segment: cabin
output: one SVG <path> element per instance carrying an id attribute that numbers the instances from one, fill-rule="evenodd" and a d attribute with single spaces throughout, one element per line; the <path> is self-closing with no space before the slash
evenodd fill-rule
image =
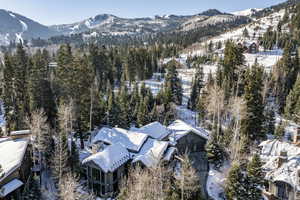
<path id="1" fill-rule="evenodd" d="M 259 51 L 259 45 L 258 47 L 257 43 L 254 42 L 252 43 L 251 44 L 247 46 L 247 53 L 254 54 L 258 53 Z"/>
<path id="2" fill-rule="evenodd" d="M 31 166 L 32 166 L 30 149 L 29 140 L 28 138 L 15 138 L 8 137 L 4 138 L 0 138 L 0 164 L 3 171 L 0 175 L 0 200 L 10 200 L 12 199 L 17 200 L 21 199 L 23 188 L 25 184 L 30 176 L 31 172 Z"/>
<path id="3" fill-rule="evenodd" d="M 130 167 L 138 165 L 144 168 L 149 168 L 154 169 L 160 164 L 172 167 L 176 161 L 176 155 L 182 153 L 188 153 L 193 160 L 196 168 L 199 172 L 199 176 L 203 185 L 203 196 L 207 197 L 207 193 L 205 189 L 206 181 L 208 173 L 208 164 L 205 151 L 205 145 L 209 135 L 203 130 L 197 129 L 190 126 L 182 121 L 178 120 L 168 127 L 164 126 L 158 122 L 154 122 L 139 128 L 131 128 L 129 131 L 121 128 L 116 128 L 103 127 L 91 134 L 90 143 L 88 146 L 89 150 L 82 160 L 82 165 L 85 170 L 89 188 L 98 196 L 104 198 L 115 197 L 119 190 L 118 186 L 124 176 L 126 176 Z M 176 140 L 173 140 L 175 136 Z"/>
<path id="4" fill-rule="evenodd" d="M 255 54 L 259 52 L 259 45 L 255 42 L 247 43 L 249 42 L 241 42 L 237 43 L 237 45 L 244 53 Z"/>
<path id="5" fill-rule="evenodd" d="M 266 182 L 264 194 L 270 200 L 276 199 L 285 200 L 300 200 L 300 148 L 292 143 L 284 142 L 277 140 L 268 140 L 260 144 L 261 150 L 261 157 L 264 162 L 263 168 L 265 175 Z"/>

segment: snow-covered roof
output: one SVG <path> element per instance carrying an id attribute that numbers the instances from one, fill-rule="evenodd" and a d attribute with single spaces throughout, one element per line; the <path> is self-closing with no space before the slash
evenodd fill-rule
<path id="1" fill-rule="evenodd" d="M 261 158 L 266 162 L 262 167 L 266 174 L 265 178 L 273 182 L 277 181 L 281 181 L 289 184 L 293 187 L 297 186 L 300 192 L 299 183 L 298 172 L 300 169 L 300 148 L 290 143 L 284 142 L 277 140 L 268 140 L 263 142 L 259 146 L 262 148 L 261 153 Z M 287 161 L 285 162 L 278 168 L 278 159 L 282 151 L 287 152 Z"/>
<path id="2" fill-rule="evenodd" d="M 280 156 L 280 152 L 285 151 L 287 152 L 287 156 L 290 157 L 299 155 L 300 157 L 300 148 L 295 145 L 290 143 L 284 142 L 277 140 L 266 140 L 259 145 L 262 149 L 261 151 L 261 155 L 263 159 L 267 157 L 275 157 Z"/>
<path id="3" fill-rule="evenodd" d="M 270 180 L 273 182 L 279 181 L 284 182 L 289 184 L 293 187 L 297 187 L 297 190 L 300 191 L 300 185 L 299 187 L 300 177 L 298 177 L 298 172 L 300 169 L 300 156 L 296 156 L 294 157 L 290 157 L 286 163 L 283 163 L 281 167 L 277 168 L 277 159 L 275 158 L 271 158 L 263 167 L 263 168 L 266 172 L 266 176 L 264 177 L 268 180 Z"/>
<path id="4" fill-rule="evenodd" d="M 15 179 L 11 181 L 0 188 L 0 197 L 4 197 L 6 196 L 17 189 L 23 185 L 23 182 L 17 179 Z"/>
<path id="5" fill-rule="evenodd" d="M 168 129 L 172 132 L 169 137 L 171 142 L 172 141 L 175 139 L 176 141 L 180 139 L 182 137 L 191 132 L 192 132 L 207 140 L 209 138 L 208 134 L 204 129 L 200 128 L 195 128 L 185 122 L 181 120 L 177 120 L 172 123 L 172 124 L 168 126 Z"/>
<path id="6" fill-rule="evenodd" d="M 143 133 L 135 132 L 119 128 L 112 128 L 112 129 L 104 127 L 105 128 L 100 129 L 96 136 L 92 139 L 92 144 L 93 144 L 100 141 L 111 144 L 119 144 L 121 145 L 130 151 L 138 152 L 148 137 L 148 135 Z"/>
<path id="7" fill-rule="evenodd" d="M 3 170 L 4 176 L 0 180 L 1 181 L 17 169 L 22 163 L 24 155 L 26 151 L 29 140 L 27 139 L 18 139 L 14 140 L 10 139 L 6 139 L 6 140 L 0 143 L 0 164 Z"/>
<path id="8" fill-rule="evenodd" d="M 150 167 L 156 167 L 158 163 L 159 163 L 165 152 L 169 144 L 168 142 L 160 141 L 154 139 L 150 139 L 150 137 L 143 146 L 139 153 L 137 154 L 133 154 L 134 160 L 133 158 L 133 163 L 136 162 L 141 161 L 145 166 Z"/>
<path id="9" fill-rule="evenodd" d="M 112 144 L 102 151 L 92 155 L 87 158 L 83 160 L 82 164 L 85 164 L 92 161 L 95 164 L 105 172 L 105 173 L 114 171 L 129 160 L 131 158 L 129 153 L 126 148 L 119 144 Z"/>
<path id="10" fill-rule="evenodd" d="M 9 134 L 12 136 L 23 135 L 27 135 L 31 133 L 31 131 L 29 130 L 20 130 L 18 131 L 13 131 Z"/>
<path id="11" fill-rule="evenodd" d="M 144 133 L 148 135 L 152 138 L 161 140 L 162 139 L 166 137 L 170 132 L 167 128 L 167 127 L 158 122 L 154 122 L 137 129 L 136 128 L 131 130 L 142 132 L 140 133 Z"/>
<path id="12" fill-rule="evenodd" d="M 165 154 L 163 159 L 167 161 L 170 161 L 171 160 L 171 156 L 177 151 L 177 148 L 173 147 L 169 147 L 166 153 Z"/>

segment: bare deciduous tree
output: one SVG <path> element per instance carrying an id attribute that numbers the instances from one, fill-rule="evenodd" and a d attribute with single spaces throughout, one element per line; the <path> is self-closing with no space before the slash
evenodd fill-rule
<path id="1" fill-rule="evenodd" d="M 47 119 L 46 115 L 43 110 L 37 110 L 32 113 L 31 118 L 27 118 L 27 124 L 29 127 L 31 131 L 34 140 L 33 147 L 33 159 L 34 161 L 38 161 L 40 169 L 41 170 L 43 169 L 44 165 L 48 164 L 47 163 L 45 159 L 45 155 L 51 151 L 50 148 L 50 138 L 51 140 L 50 131 L 50 127 L 47 121 Z M 40 182 L 41 180 L 41 175 L 40 177 Z"/>
<path id="2" fill-rule="evenodd" d="M 179 158 L 180 162 L 180 169 L 176 177 L 176 179 L 175 183 L 178 189 L 179 187 L 180 189 L 181 195 L 181 199 L 183 200 L 191 198 L 196 193 L 200 191 L 200 180 L 198 175 L 195 169 L 192 165 L 192 163 L 187 154 L 186 154 Z"/>
<path id="3" fill-rule="evenodd" d="M 170 175 L 169 171 L 165 168 L 160 166 L 155 169 L 144 169 L 137 167 L 131 171 L 128 177 L 121 186 L 121 191 L 117 199 L 124 200 L 141 200 L 139 199 L 148 200 L 154 200 L 152 199 L 163 200 L 168 198 L 170 187 Z"/>
<path id="4" fill-rule="evenodd" d="M 239 151 L 241 147 L 241 139 L 239 134 L 240 130 L 240 124 L 241 120 L 245 114 L 246 110 L 246 105 L 244 99 L 240 97 L 236 97 L 230 100 L 230 112 L 233 118 L 234 122 L 234 131 L 233 129 L 234 134 L 233 141 L 232 139 L 230 147 L 231 155 L 231 159 L 234 160 L 238 159 L 239 155 Z"/>
<path id="5" fill-rule="evenodd" d="M 80 188 L 80 184 L 79 186 L 78 180 L 75 176 L 70 173 L 68 173 L 63 177 L 59 183 L 59 196 L 61 200 L 93 200 L 96 198 L 91 194 L 86 194 L 79 190 Z"/>
<path id="6" fill-rule="evenodd" d="M 217 117 L 217 122 L 218 126 L 217 131 L 217 138 L 219 137 L 219 133 L 221 122 L 221 118 L 225 108 L 224 104 L 225 96 L 224 91 L 216 85 L 215 85 L 209 89 L 209 94 L 207 98 L 207 102 L 208 104 L 207 109 L 209 113 L 213 116 L 213 124 L 215 124 Z"/>

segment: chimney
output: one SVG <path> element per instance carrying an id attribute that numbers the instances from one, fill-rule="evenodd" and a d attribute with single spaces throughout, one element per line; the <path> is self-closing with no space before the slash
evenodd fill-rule
<path id="1" fill-rule="evenodd" d="M 287 152 L 283 150 L 280 152 L 280 156 L 278 158 L 277 164 L 277 168 L 280 168 L 283 164 L 287 162 Z"/>
<path id="2" fill-rule="evenodd" d="M 298 127 L 294 133 L 294 137 L 293 141 L 296 145 L 300 145 L 300 127 Z"/>

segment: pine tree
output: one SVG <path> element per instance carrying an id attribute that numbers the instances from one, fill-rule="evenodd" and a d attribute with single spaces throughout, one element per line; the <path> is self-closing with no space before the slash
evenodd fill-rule
<path id="1" fill-rule="evenodd" d="M 248 191 L 248 195 L 247 199 L 252 200 L 257 200 L 262 198 L 262 193 L 261 189 L 263 186 L 263 182 L 264 178 L 262 170 L 262 164 L 260 158 L 258 154 L 254 154 L 253 158 L 252 159 L 248 164 L 247 168 L 248 182 L 248 187 L 247 185 Z"/>
<path id="2" fill-rule="evenodd" d="M 249 35 L 248 29 L 246 28 L 244 28 L 243 33 L 243 37 L 247 38 L 251 37 Z"/>
<path id="3" fill-rule="evenodd" d="M 268 110 L 267 109 L 265 116 L 266 119 L 265 124 L 265 132 L 268 134 L 273 134 L 275 131 L 275 122 L 276 124 L 275 114 L 274 110 L 272 108 Z"/>
<path id="4" fill-rule="evenodd" d="M 282 119 L 277 127 L 276 126 L 275 133 L 275 137 L 278 139 L 282 139 L 282 137 L 283 137 L 285 133 L 285 129 L 286 125 L 283 121 L 282 123 Z"/>
<path id="5" fill-rule="evenodd" d="M 37 180 L 35 176 L 31 177 L 30 178 L 27 184 L 28 184 L 27 187 L 26 186 L 23 192 L 23 194 L 22 196 L 24 200 L 39 200 L 43 197 L 41 197 L 42 193 L 41 195 L 41 189 Z"/>
<path id="6" fill-rule="evenodd" d="M 182 85 L 180 80 L 178 77 L 178 73 L 176 69 L 176 61 L 170 61 L 172 62 L 168 63 L 168 70 L 167 74 L 165 78 L 165 83 L 164 87 L 166 95 L 166 101 L 176 103 L 177 105 L 181 105 L 182 104 L 182 100 L 183 92 Z"/>
<path id="7" fill-rule="evenodd" d="M 262 129 L 264 121 L 264 113 L 263 115 L 264 108 L 262 96 L 262 75 L 263 71 L 262 71 L 261 67 L 255 65 L 251 67 L 253 68 L 247 70 L 246 77 L 245 92 L 244 99 L 246 103 L 246 113 L 241 121 L 241 134 L 248 138 L 251 141 L 258 140 L 264 137 L 264 134 Z"/>
<path id="8" fill-rule="evenodd" d="M 202 67 L 198 67 L 196 72 L 195 77 L 192 83 L 192 88 L 190 98 L 188 102 L 188 108 L 194 111 L 196 108 L 198 97 L 200 94 L 201 90 L 203 87 L 203 77 L 204 79 L 203 69 Z"/>
<path id="9" fill-rule="evenodd" d="M 108 125 L 114 127 L 112 126 L 117 126 L 121 123 L 120 122 L 119 118 L 120 108 L 115 98 L 114 92 L 112 91 L 111 90 L 108 99 L 107 114 L 106 119 L 107 117 L 107 123 Z"/>
<path id="10" fill-rule="evenodd" d="M 141 98 L 141 103 L 140 101 L 139 108 L 137 118 L 137 122 L 139 126 L 143 126 L 147 124 L 148 122 L 149 124 L 149 115 L 148 117 L 149 109 L 148 110 L 149 102 L 149 98 L 147 97 L 143 98 Z"/>
<path id="11" fill-rule="evenodd" d="M 217 169 L 221 168 L 225 159 L 225 151 L 222 146 L 218 141 L 216 136 L 216 132 L 215 130 L 213 134 L 212 132 L 212 137 L 208 143 L 207 142 L 206 148 L 208 159 L 209 162 L 213 164 L 214 168 Z"/>
<path id="12" fill-rule="evenodd" d="M 5 54 L 4 60 L 3 79 L 3 87 L 2 98 L 4 105 L 5 116 L 7 129 L 8 133 L 16 128 L 15 125 L 15 121 L 16 109 L 17 99 L 16 101 L 15 79 L 15 69 L 13 66 L 11 55 Z"/>
<path id="13" fill-rule="evenodd" d="M 236 45 L 231 41 L 227 41 L 226 43 L 224 55 L 224 59 L 222 63 L 223 68 L 222 71 L 222 84 L 218 85 L 221 87 L 221 85 L 224 89 L 226 99 L 228 99 L 229 98 L 231 94 L 236 94 L 232 92 L 235 92 L 237 88 L 236 82 L 237 84 L 238 76 L 238 71 L 240 67 L 244 64 L 245 60 L 244 56 L 242 52 L 237 45 Z"/>
<path id="14" fill-rule="evenodd" d="M 120 94 L 118 99 L 119 99 L 120 110 L 121 110 L 120 116 L 120 120 L 121 124 L 119 124 L 120 127 L 125 128 L 125 129 L 130 127 L 131 119 L 130 115 L 133 114 L 130 111 L 130 104 L 128 103 L 130 99 L 130 95 L 128 94 L 128 90 L 126 86 L 127 85 L 125 85 L 121 87 L 121 89 Z"/>
<path id="15" fill-rule="evenodd" d="M 234 163 L 230 170 L 228 175 L 226 184 L 225 189 L 225 194 L 227 199 L 230 200 L 243 200 L 247 199 L 247 176 L 244 172 L 243 174 L 242 168 L 239 164 L 235 163 Z"/>
<path id="16" fill-rule="evenodd" d="M 287 96 L 285 108 L 285 116 L 289 119 L 293 119 L 297 121 L 297 117 L 294 116 L 300 114 L 298 111 L 300 111 L 297 107 L 298 102 L 300 102 L 300 77 L 298 74 L 297 80 L 294 85 L 292 90 L 290 92 L 288 96 Z"/>

